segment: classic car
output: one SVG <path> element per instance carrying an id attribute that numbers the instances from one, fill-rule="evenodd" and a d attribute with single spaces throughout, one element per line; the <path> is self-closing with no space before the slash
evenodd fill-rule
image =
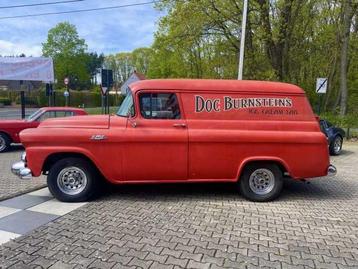
<path id="1" fill-rule="evenodd" d="M 184 80 L 145 80 L 131 84 L 128 93 L 116 115 L 85 116 L 49 120 L 42 123 L 38 128 L 25 130 L 20 133 L 20 138 L 26 150 L 20 161 L 12 165 L 12 172 L 24 180 L 46 174 L 49 189 L 54 196 L 61 201 L 73 202 L 89 200 L 96 193 L 98 184 L 105 180 L 113 184 L 144 183 L 213 182 L 235 182 L 244 197 L 253 201 L 269 201 L 275 199 L 282 190 L 284 177 L 290 177 L 295 180 L 336 174 L 336 168 L 330 164 L 326 137 L 322 132 L 303 90 L 297 86 L 290 84 L 275 82 L 223 80 Z"/>
<path id="2" fill-rule="evenodd" d="M 345 131 L 342 129 L 333 125 L 333 124 L 326 120 L 322 119 L 320 119 L 320 126 L 323 133 L 327 136 L 328 140 L 329 147 L 329 151 L 331 155 L 338 155 L 341 153 L 343 145 L 343 139 L 345 136 Z"/>
<path id="3" fill-rule="evenodd" d="M 25 120 L 0 120 L 0 153 L 7 151 L 10 147 L 12 143 L 20 143 L 19 133 L 25 129 L 38 127 L 40 123 L 46 119 L 51 118 L 65 117 L 83 115 L 87 115 L 86 111 L 82 109 L 69 107 L 45 107 L 39 109 L 32 114 Z"/>

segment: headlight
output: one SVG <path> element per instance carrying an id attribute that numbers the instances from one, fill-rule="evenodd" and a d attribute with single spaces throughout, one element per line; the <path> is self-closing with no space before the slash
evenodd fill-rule
<path id="1" fill-rule="evenodd" d="M 21 155 L 21 161 L 26 162 L 26 152 L 23 152 Z"/>

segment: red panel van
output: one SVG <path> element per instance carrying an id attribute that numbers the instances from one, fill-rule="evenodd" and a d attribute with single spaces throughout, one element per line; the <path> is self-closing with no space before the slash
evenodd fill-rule
<path id="1" fill-rule="evenodd" d="M 275 82 L 223 80 L 188 80 L 147 80 L 134 83 L 130 86 L 129 92 L 119 109 L 116 115 L 86 116 L 49 120 L 42 123 L 37 129 L 26 130 L 20 133 L 21 141 L 26 149 L 26 154 L 22 157 L 22 161 L 13 165 L 12 172 L 24 178 L 46 174 L 49 188 L 53 195 L 62 201 L 83 201 L 91 197 L 96 190 L 96 186 L 102 178 L 114 184 L 135 183 L 210 182 L 236 182 L 244 197 L 254 201 L 268 201 L 277 197 L 282 189 L 284 176 L 288 176 L 295 180 L 325 176 L 336 172 L 335 166 L 330 165 L 326 136 L 322 133 L 303 90 L 295 85 Z"/>

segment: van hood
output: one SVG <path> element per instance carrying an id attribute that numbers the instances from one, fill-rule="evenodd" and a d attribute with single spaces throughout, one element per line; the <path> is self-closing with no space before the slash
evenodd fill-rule
<path id="1" fill-rule="evenodd" d="M 109 127 L 110 116 L 108 115 L 92 115 L 88 116 L 78 116 L 68 117 L 53 119 L 48 119 L 42 122 L 39 126 L 39 128 L 76 128 L 99 129 L 108 129 Z"/>

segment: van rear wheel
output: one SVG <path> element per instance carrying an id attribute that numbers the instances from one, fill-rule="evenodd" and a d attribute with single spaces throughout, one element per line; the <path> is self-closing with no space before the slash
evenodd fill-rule
<path id="1" fill-rule="evenodd" d="M 243 196 L 247 199 L 253 201 L 259 202 L 263 202 L 270 201 L 274 199 L 281 193 L 283 185 L 283 176 L 282 172 L 277 165 L 273 164 L 258 163 L 256 164 L 251 164 L 246 167 L 241 177 L 239 182 L 240 190 Z"/>
<path id="2" fill-rule="evenodd" d="M 98 173 L 90 163 L 84 159 L 70 157 L 72 158 L 65 158 L 58 161 L 50 168 L 49 173 L 47 177 L 47 181 L 48 187 L 51 193 L 59 200 L 65 202 L 77 202 L 86 201 L 90 199 L 95 193 L 97 182 L 96 178 Z"/>

